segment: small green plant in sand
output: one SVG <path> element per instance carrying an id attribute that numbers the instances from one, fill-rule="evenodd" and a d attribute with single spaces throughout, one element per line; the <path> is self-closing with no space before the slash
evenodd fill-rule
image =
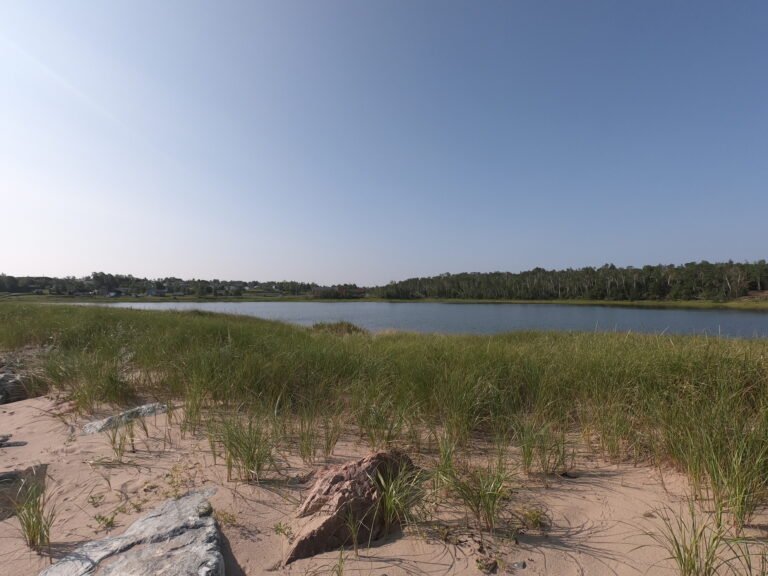
<path id="1" fill-rule="evenodd" d="M 165 475 L 164 479 L 168 489 L 163 491 L 166 497 L 171 497 L 177 499 L 183 495 L 191 486 L 191 482 L 189 476 L 181 464 L 174 464 L 171 468 Z"/>
<path id="2" fill-rule="evenodd" d="M 213 515 L 218 524 L 222 526 L 236 526 L 238 522 L 236 514 L 225 510 L 219 509 L 214 509 Z"/>
<path id="3" fill-rule="evenodd" d="M 551 525 L 551 520 L 546 511 L 539 507 L 524 507 L 518 511 L 517 515 L 520 521 L 522 528 L 526 530 L 546 531 Z"/>
<path id="4" fill-rule="evenodd" d="M 359 535 L 363 520 L 354 511 L 351 507 L 347 507 L 344 516 L 344 522 L 356 557 L 359 555 Z"/>
<path id="5" fill-rule="evenodd" d="M 343 576 L 345 572 L 345 568 L 346 558 L 343 547 L 339 551 L 339 556 L 337 562 L 331 567 L 330 572 L 330 576 Z"/>
<path id="6" fill-rule="evenodd" d="M 19 523 L 20 529 L 25 542 L 30 549 L 37 551 L 50 545 L 50 536 L 51 528 L 56 518 L 56 507 L 49 502 L 47 493 L 44 485 L 34 482 L 29 483 L 22 483 L 14 505 L 14 511 Z"/>
<path id="7" fill-rule="evenodd" d="M 108 514 L 97 514 L 93 517 L 97 524 L 97 531 L 104 531 L 108 532 L 113 529 L 116 525 L 116 521 L 117 511 L 113 511 L 112 513 Z"/>
<path id="8" fill-rule="evenodd" d="M 291 526 L 283 522 L 278 522 L 273 526 L 273 530 L 276 535 L 282 536 L 289 539 L 293 537 L 293 532 Z"/>
<path id="9" fill-rule="evenodd" d="M 88 496 L 87 501 L 93 508 L 97 508 L 104 502 L 105 498 L 105 494 L 93 494 L 93 493 Z"/>
<path id="10" fill-rule="evenodd" d="M 104 431 L 104 434 L 109 444 L 112 451 L 112 462 L 116 464 L 120 464 L 124 463 L 124 457 L 126 449 L 126 443 L 128 439 L 128 434 L 126 430 L 123 426 L 115 426 Z"/>

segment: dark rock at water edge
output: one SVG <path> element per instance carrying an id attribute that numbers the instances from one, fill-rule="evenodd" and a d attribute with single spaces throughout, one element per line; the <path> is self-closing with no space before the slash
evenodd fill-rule
<path id="1" fill-rule="evenodd" d="M 147 576 L 162 574 L 166 576 L 225 576 L 224 561 L 220 546 L 220 536 L 208 498 L 212 495 L 213 489 L 189 494 L 177 500 L 171 499 L 135 522 L 121 535 L 90 542 L 81 546 L 42 572 L 39 576 L 116 576 L 120 575 Z"/>

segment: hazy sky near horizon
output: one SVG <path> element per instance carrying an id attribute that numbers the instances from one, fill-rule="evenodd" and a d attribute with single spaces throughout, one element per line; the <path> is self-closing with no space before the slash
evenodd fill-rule
<path id="1" fill-rule="evenodd" d="M 2 0 L 0 10 L 0 272 L 17 275 L 85 275 L 97 270 L 153 277 L 168 276 L 255 280 L 285 279 L 372 284 L 440 272 L 483 271 L 685 262 L 696 260 L 754 260 L 768 257 L 768 3 L 760 1 L 412 1 L 81 1 Z"/>

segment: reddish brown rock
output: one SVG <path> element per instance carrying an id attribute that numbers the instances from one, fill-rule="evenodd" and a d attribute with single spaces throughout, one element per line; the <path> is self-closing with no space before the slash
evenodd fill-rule
<path id="1" fill-rule="evenodd" d="M 353 534 L 350 527 L 351 522 L 357 525 L 357 541 L 363 545 L 384 535 L 384 520 L 382 514 L 376 514 L 376 507 L 380 496 L 375 481 L 379 474 L 383 476 L 399 474 L 403 467 L 413 469 L 414 465 L 407 455 L 398 451 L 374 453 L 359 460 L 332 467 L 320 472 L 307 497 L 297 511 L 297 529 L 285 561 L 286 564 L 346 545 L 353 545 Z"/>

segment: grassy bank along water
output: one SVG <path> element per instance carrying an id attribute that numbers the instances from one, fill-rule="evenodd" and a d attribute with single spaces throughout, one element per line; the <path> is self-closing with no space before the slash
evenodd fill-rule
<path id="1" fill-rule="evenodd" d="M 142 302 L 157 303 L 182 302 L 208 303 L 219 302 L 328 302 L 333 303 L 356 302 L 425 303 L 470 304 L 525 304 L 614 307 L 626 308 L 675 309 L 717 310 L 718 309 L 768 312 L 768 297 L 744 297 L 736 299 L 719 301 L 711 300 L 618 300 L 596 299 L 543 299 L 531 300 L 513 299 L 439 298 L 399 299 L 374 297 L 344 299 L 340 298 L 318 298 L 307 295 L 288 295 L 260 296 L 256 295 L 204 297 L 192 296 L 161 297 L 151 296 L 122 296 L 118 297 L 94 296 L 36 295 L 0 293 L 0 300 L 14 300 L 27 303 L 49 302 L 54 303 L 101 303 L 105 304 Z"/>
<path id="2" fill-rule="evenodd" d="M 468 468 L 467 446 L 481 442 L 501 456 L 512 446 L 521 456 L 521 468 L 528 473 L 558 474 L 571 469 L 576 442 L 611 460 L 644 462 L 685 471 L 696 499 L 713 504 L 737 535 L 768 499 L 768 341 L 628 334 L 516 333 L 491 336 L 453 336 L 392 333 L 373 335 L 347 323 L 306 328 L 256 319 L 194 312 L 161 312 L 6 302 L 0 304 L 0 349 L 46 346 L 43 383 L 68 396 L 83 413 L 103 404 L 126 405 L 149 399 L 182 403 L 183 426 L 190 431 L 208 431 L 212 445 L 222 446 L 232 478 L 255 480 L 279 468 L 280 450 L 294 450 L 307 463 L 332 452 L 342 430 L 352 431 L 373 448 L 397 445 L 416 451 L 427 448 L 437 452 L 439 464 L 431 474 L 432 495 L 450 488 L 467 502 L 478 524 L 493 532 L 497 502 L 506 494 L 507 470 L 503 455 L 482 467 Z"/>

